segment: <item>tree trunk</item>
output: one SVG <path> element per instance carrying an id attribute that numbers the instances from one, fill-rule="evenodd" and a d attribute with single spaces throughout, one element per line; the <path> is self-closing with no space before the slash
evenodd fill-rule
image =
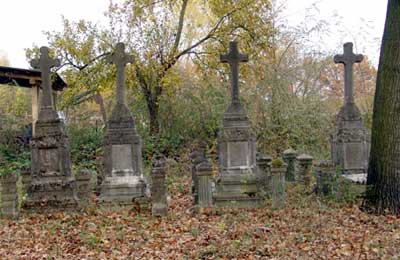
<path id="1" fill-rule="evenodd" d="M 148 100 L 147 99 L 147 104 L 149 112 L 150 126 L 150 135 L 153 136 L 154 136 L 158 135 L 159 131 L 159 124 L 158 120 L 159 114 L 159 105 L 157 101 L 158 100 L 158 96 L 157 98 L 152 98 Z"/>
<path id="2" fill-rule="evenodd" d="M 388 3 L 385 27 L 382 41 L 375 96 L 373 117 L 371 149 L 368 173 L 367 185 L 368 185 L 365 203 L 366 208 L 380 214 L 387 212 L 396 214 L 400 214 L 400 45 L 400 0 L 389 0 Z"/>

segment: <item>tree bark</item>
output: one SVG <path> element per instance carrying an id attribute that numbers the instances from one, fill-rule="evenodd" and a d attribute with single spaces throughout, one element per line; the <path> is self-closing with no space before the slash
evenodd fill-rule
<path id="1" fill-rule="evenodd" d="M 367 183 L 367 190 L 365 203 L 366 209 L 372 210 L 376 213 L 381 214 L 386 212 L 396 214 L 400 214 L 400 43 L 400 0 L 389 0 L 388 3 L 385 27 L 382 41 L 375 96 L 372 129 L 371 151 L 370 156 Z"/>

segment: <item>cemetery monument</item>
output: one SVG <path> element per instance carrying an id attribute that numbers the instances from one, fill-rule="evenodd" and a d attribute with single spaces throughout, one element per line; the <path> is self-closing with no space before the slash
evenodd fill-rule
<path id="1" fill-rule="evenodd" d="M 100 201 L 105 202 L 111 202 L 121 204 L 125 204 L 132 203 L 133 200 L 138 200 L 145 199 L 146 188 L 147 186 L 142 173 L 142 163 L 141 140 L 136 130 L 135 124 L 130 111 L 126 104 L 125 67 L 127 63 L 133 62 L 133 56 L 125 54 L 125 45 L 122 43 L 118 43 L 115 48 L 115 52 L 108 57 L 108 61 L 115 64 L 117 68 L 117 101 L 109 120 L 104 142 L 104 163 L 105 177 L 102 183 L 101 190 Z"/>
<path id="2" fill-rule="evenodd" d="M 344 77 L 344 88 L 345 90 L 344 103 L 339 112 L 336 118 L 336 130 L 332 137 L 331 143 L 332 159 L 335 166 L 339 166 L 344 174 L 359 174 L 367 172 L 369 148 L 369 137 L 366 129 L 363 125 L 361 114 L 355 103 L 354 98 L 353 73 L 353 63 L 360 63 L 363 59 L 362 55 L 353 53 L 353 44 L 349 42 L 344 44 L 344 53 L 340 55 L 335 55 L 334 62 L 343 64 L 345 68 Z"/>

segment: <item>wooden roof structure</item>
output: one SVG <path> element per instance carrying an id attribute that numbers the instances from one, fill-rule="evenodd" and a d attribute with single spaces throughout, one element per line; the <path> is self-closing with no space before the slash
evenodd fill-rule
<path id="1" fill-rule="evenodd" d="M 23 69 L 10 67 L 0 66 L 0 84 L 5 84 L 10 85 L 27 88 L 31 88 L 34 86 L 40 86 L 41 80 L 41 73 L 39 70 Z M 61 91 L 68 86 L 65 81 L 55 72 L 52 76 L 52 89 L 56 91 Z"/>

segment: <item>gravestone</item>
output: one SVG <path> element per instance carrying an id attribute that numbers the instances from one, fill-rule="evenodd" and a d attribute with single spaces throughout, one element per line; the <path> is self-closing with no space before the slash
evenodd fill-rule
<path id="1" fill-rule="evenodd" d="M 331 146 L 332 160 L 335 166 L 339 166 L 344 174 L 358 174 L 367 172 L 369 149 L 369 136 L 367 131 L 363 124 L 361 114 L 354 101 L 353 72 L 353 63 L 360 63 L 363 59 L 362 55 L 353 53 L 353 44 L 349 42 L 344 44 L 344 53 L 341 55 L 335 55 L 334 62 L 344 64 L 345 69 L 344 76 L 345 100 L 336 118 L 336 127 L 335 132 L 332 136 L 331 141 Z"/>
<path id="2" fill-rule="evenodd" d="M 248 56 L 244 54 L 239 53 L 237 43 L 235 42 L 230 42 L 229 49 L 229 53 L 220 57 L 221 62 L 230 64 L 231 70 L 231 84 L 232 98 L 231 103 L 224 115 L 223 125 L 218 137 L 219 174 L 216 180 L 216 190 L 214 197 L 216 206 L 251 207 L 258 206 L 261 200 L 260 196 L 258 196 L 256 166 L 256 141 L 255 136 L 251 128 L 249 120 L 245 110 L 239 100 L 239 62 L 248 62 Z"/>
<path id="3" fill-rule="evenodd" d="M 50 68 L 60 66 L 59 59 L 52 59 L 49 55 L 49 49 L 46 47 L 40 47 L 40 58 L 31 61 L 32 68 L 40 69 L 42 81 L 41 86 L 43 91 L 41 101 L 41 105 L 35 133 L 30 143 L 31 149 L 31 178 L 28 190 L 28 196 L 26 206 L 35 210 L 54 208 L 75 208 L 78 204 L 78 200 L 76 190 L 76 183 L 71 173 L 71 168 L 68 137 L 66 133 L 63 121 L 59 118 L 54 106 L 51 85 L 51 81 Z"/>
<path id="4" fill-rule="evenodd" d="M 163 216 L 167 215 L 168 209 L 167 198 L 166 175 L 166 171 L 165 169 L 166 165 L 166 161 L 164 156 L 156 156 L 153 160 L 152 165 L 153 163 L 153 168 L 151 174 L 152 183 L 151 188 L 152 213 L 153 216 Z"/>
<path id="5" fill-rule="evenodd" d="M 102 180 L 101 189 L 100 201 L 105 203 L 128 204 L 134 200 L 141 201 L 146 198 L 146 183 L 142 173 L 142 163 L 141 140 L 136 130 L 135 124 L 130 111 L 126 104 L 125 68 L 126 64 L 133 62 L 133 56 L 125 54 L 125 47 L 123 43 L 118 43 L 114 53 L 108 56 L 108 61 L 115 64 L 117 68 L 117 89 L 116 91 L 117 101 L 109 120 L 107 130 L 104 141 L 104 180 Z"/>

